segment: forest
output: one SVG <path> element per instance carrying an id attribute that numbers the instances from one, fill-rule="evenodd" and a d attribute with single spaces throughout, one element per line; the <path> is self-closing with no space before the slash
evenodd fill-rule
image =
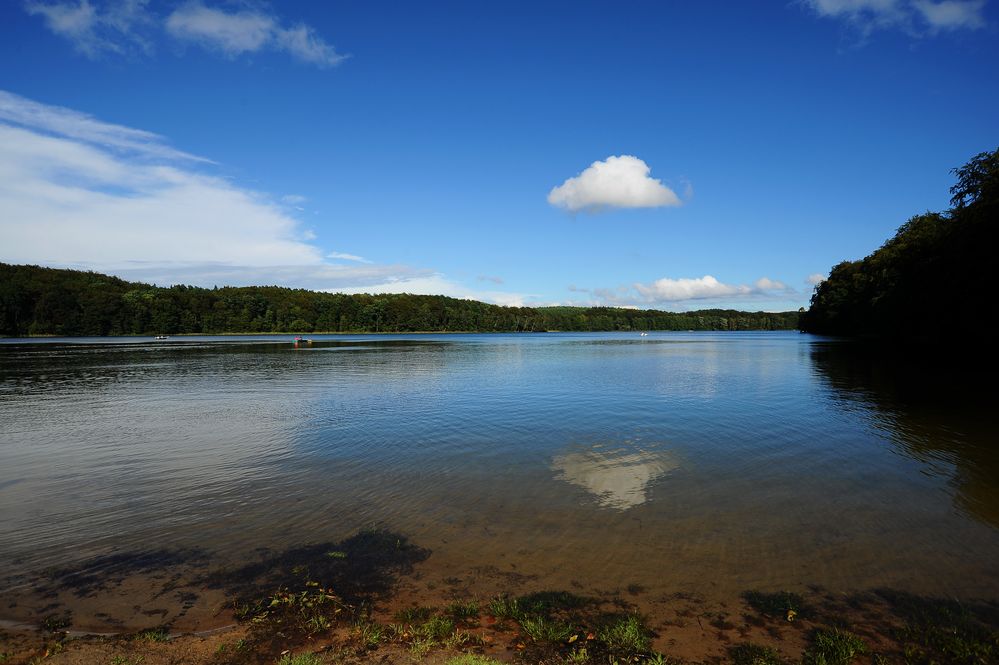
<path id="1" fill-rule="evenodd" d="M 187 286 L 161 287 L 128 281 L 100 273 L 0 263 L 0 335 L 11 337 L 48 335 L 77 336 L 291 332 L 498 332 L 700 330 L 761 330 L 794 329 L 798 323 L 799 312 L 767 313 L 712 309 L 680 313 L 603 307 L 506 307 L 450 297 L 406 294 L 349 295 L 270 286 L 206 288 Z"/>
<path id="2" fill-rule="evenodd" d="M 991 283 L 994 272 L 999 206 L 999 152 L 979 153 L 963 166 L 952 170 L 958 181 L 950 188 L 952 208 L 943 212 L 928 212 L 914 216 L 899 228 L 896 234 L 870 255 L 858 261 L 844 261 L 833 267 L 828 278 L 815 288 L 808 311 L 801 315 L 800 329 L 806 332 L 876 338 L 906 338 L 916 340 L 936 340 L 952 337 L 983 337 L 994 334 L 992 323 L 983 313 L 993 294 Z"/>

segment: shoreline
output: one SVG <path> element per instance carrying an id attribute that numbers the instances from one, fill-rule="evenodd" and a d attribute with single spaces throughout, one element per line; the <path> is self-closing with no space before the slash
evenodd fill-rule
<path id="1" fill-rule="evenodd" d="M 597 580 L 583 580 L 569 589 L 550 589 L 530 576 L 488 569 L 464 578 L 423 565 L 432 553 L 386 530 L 365 530 L 342 541 L 296 547 L 234 569 L 194 566 L 187 579 L 157 561 L 141 574 L 125 569 L 48 572 L 55 585 L 43 587 L 42 576 L 30 583 L 41 598 L 35 623 L 0 621 L 0 663 L 36 663 L 142 665 L 177 663 L 279 663 L 288 654 L 307 654 L 301 665 L 328 663 L 451 663 L 463 653 L 491 660 L 468 665 L 508 662 L 595 665 L 611 662 L 650 663 L 723 663 L 776 665 L 803 658 L 812 663 L 829 639 L 864 655 L 864 662 L 900 662 L 904 654 L 916 653 L 952 663 L 955 648 L 999 658 L 999 599 L 942 599 L 887 588 L 837 592 L 801 583 L 793 589 L 748 589 L 728 597 L 709 597 L 690 592 L 649 589 L 636 585 L 601 591 Z M 75 612 L 72 603 L 89 598 L 94 607 L 113 613 L 109 598 L 133 608 L 144 623 L 119 623 L 115 632 L 102 630 Z M 169 598 L 184 604 L 171 613 L 161 609 Z M 198 602 L 190 590 L 213 591 Z M 147 604 L 134 591 L 153 592 Z"/>
<path id="2" fill-rule="evenodd" d="M 562 330 L 556 329 L 535 331 L 459 330 L 379 331 L 361 331 L 339 332 L 332 331 L 250 332 L 190 333 L 173 333 L 166 336 L 170 338 L 179 337 L 235 337 L 317 335 L 331 336 L 388 335 L 523 335 L 564 334 L 595 334 L 618 333 L 622 334 L 657 333 L 676 333 L 680 334 L 703 333 L 801 333 L 796 329 L 776 329 L 753 328 L 736 330 L 709 329 L 673 330 L 652 330 Z M 2 340 L 19 339 L 31 340 L 41 339 L 155 339 L 156 334 L 140 335 L 58 335 L 41 334 L 18 337 L 0 335 Z"/>

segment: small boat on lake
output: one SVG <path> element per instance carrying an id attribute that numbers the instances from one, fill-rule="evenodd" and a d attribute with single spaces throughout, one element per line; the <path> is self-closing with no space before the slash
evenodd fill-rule
<path id="1" fill-rule="evenodd" d="M 305 345 L 311 345 L 313 340 L 300 336 L 296 336 L 294 339 L 294 346 Z"/>
<path id="2" fill-rule="evenodd" d="M 160 341 L 168 340 L 170 336 L 164 335 L 158 335 L 153 339 Z"/>

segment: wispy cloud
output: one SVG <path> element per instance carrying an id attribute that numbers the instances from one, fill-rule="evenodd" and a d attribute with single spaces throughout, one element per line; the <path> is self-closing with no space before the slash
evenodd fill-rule
<path id="1" fill-rule="evenodd" d="M 334 251 L 327 254 L 327 258 L 369 264 L 373 262 L 361 256 L 346 253 L 338 252 Z"/>
<path id="2" fill-rule="evenodd" d="M 985 27 L 986 23 L 983 16 L 985 0 L 944 0 L 940 2 L 933 2 L 929 0 L 913 0 L 913 5 L 925 22 L 935 29 L 944 30 L 971 29 L 977 29 Z"/>
<path id="3" fill-rule="evenodd" d="M 651 168 L 642 160 L 632 155 L 610 156 L 605 161 L 596 161 L 578 175 L 567 179 L 563 184 L 552 189 L 547 199 L 551 205 L 564 208 L 572 212 L 583 211 L 598 211 L 604 208 L 647 208 L 682 205 L 680 198 L 659 180 L 651 177 Z"/>
<path id="4" fill-rule="evenodd" d="M 146 7 L 149 0 L 114 0 L 103 3 L 93 4 L 88 0 L 30 0 L 23 5 L 29 14 L 41 16 L 50 30 L 54 33 L 69 40 L 79 52 L 93 59 L 107 52 L 121 54 L 138 50 L 149 53 L 152 49 L 151 43 L 141 32 L 152 21 Z"/>
<path id="5" fill-rule="evenodd" d="M 35 132 L 56 135 L 84 143 L 125 152 L 150 159 L 210 162 L 210 160 L 175 149 L 167 145 L 163 137 L 151 132 L 131 128 L 98 120 L 89 115 L 58 106 L 46 105 L 0 89 L 0 121 L 12 125 L 28 128 Z"/>
<path id="6" fill-rule="evenodd" d="M 231 58 L 267 50 L 283 52 L 302 62 L 325 68 L 337 65 L 347 57 L 340 53 L 313 28 L 303 23 L 288 23 L 257 5 L 252 9 L 244 8 L 230 11 L 206 4 L 200 0 L 192 0 L 178 7 L 168 15 L 157 14 L 149 8 L 149 0 L 26 0 L 23 6 L 29 14 L 39 16 L 53 33 L 70 41 L 76 50 L 93 59 L 106 54 L 124 55 L 139 52 L 152 54 L 155 41 L 166 35 L 181 42 L 197 44 Z"/>
<path id="7" fill-rule="evenodd" d="M 477 277 L 478 281 L 486 281 L 491 282 L 498 285 L 504 283 L 504 279 L 502 277 L 496 276 L 480 275 Z"/>
<path id="8" fill-rule="evenodd" d="M 394 264 L 376 264 L 358 255 L 321 249 L 314 234 L 289 213 L 288 200 L 250 189 L 212 173 L 208 160 L 174 149 L 156 134 L 100 121 L 83 113 L 40 103 L 0 90 L 0 261 L 90 269 L 157 284 L 232 285 L 274 284 L 327 291 L 432 293 L 506 304 L 523 303 L 524 294 L 469 289 L 433 269 Z"/>
<path id="9" fill-rule="evenodd" d="M 803 4 L 822 17 L 843 20 L 865 37 L 879 29 L 899 29 L 915 37 L 939 32 L 982 28 L 987 25 L 983 13 L 986 0 L 802 0 Z"/>
<path id="10" fill-rule="evenodd" d="M 825 281 L 826 277 L 823 273 L 812 273 L 805 279 L 805 283 L 813 286 Z"/>
<path id="11" fill-rule="evenodd" d="M 304 24 L 285 27 L 275 16 L 253 10 L 242 10 L 231 12 L 206 6 L 200 2 L 194 1 L 181 6 L 168 16 L 165 24 L 167 32 L 177 39 L 198 44 L 231 57 L 266 50 L 285 51 L 298 60 L 322 67 L 336 66 L 347 57 L 340 54 L 311 28 Z"/>

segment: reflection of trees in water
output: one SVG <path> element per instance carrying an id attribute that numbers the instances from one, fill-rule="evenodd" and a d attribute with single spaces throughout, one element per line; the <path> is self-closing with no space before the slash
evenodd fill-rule
<path id="1" fill-rule="evenodd" d="M 996 375 L 972 355 L 943 358 L 928 354 L 926 348 L 901 350 L 850 342 L 818 342 L 811 345 L 811 361 L 817 375 L 833 389 L 834 398 L 849 406 L 860 405 L 874 412 L 877 426 L 885 431 L 900 452 L 950 474 L 956 508 L 977 519 L 999 527 L 999 440 L 994 415 L 999 393 L 993 381 Z"/>

